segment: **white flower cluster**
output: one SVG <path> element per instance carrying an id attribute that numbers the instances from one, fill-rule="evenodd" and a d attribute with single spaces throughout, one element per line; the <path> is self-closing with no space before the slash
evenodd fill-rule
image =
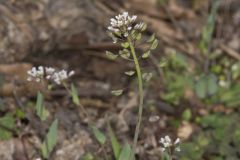
<path id="1" fill-rule="evenodd" d="M 169 148 L 174 150 L 175 151 L 180 152 L 181 150 L 179 146 L 180 142 L 180 140 L 178 137 L 173 144 L 171 139 L 168 135 L 163 138 L 161 138 L 159 142 L 160 142 L 161 145 L 162 143 L 162 148 L 161 148 L 163 152 L 169 149 Z"/>
<path id="2" fill-rule="evenodd" d="M 28 76 L 27 80 L 30 81 L 36 80 L 34 81 L 39 82 L 40 82 L 45 79 L 48 80 L 52 81 L 59 85 L 73 75 L 74 75 L 74 71 L 67 72 L 66 70 L 62 70 L 58 71 L 55 69 L 51 67 L 46 67 L 40 66 L 38 67 L 34 67 L 30 70 L 27 72 Z"/>
<path id="3" fill-rule="evenodd" d="M 137 17 L 136 15 L 131 16 L 127 13 L 129 12 L 122 12 L 124 13 L 117 15 L 119 16 L 115 16 L 115 18 L 111 18 L 110 21 L 110 27 L 109 25 L 108 30 L 113 34 L 111 35 L 114 41 L 114 43 L 116 43 L 118 38 L 127 38 L 133 29 L 137 30 L 141 30 L 143 28 L 144 24 L 145 23 L 141 23 L 137 24 L 134 26 L 134 22 L 136 21 Z"/>
<path id="4" fill-rule="evenodd" d="M 74 71 L 70 71 L 69 74 L 66 70 L 62 70 L 58 72 L 54 72 L 51 77 L 50 79 L 51 79 L 56 83 L 59 85 L 64 81 L 66 80 L 73 75 L 74 75 Z"/>
<path id="5" fill-rule="evenodd" d="M 27 80 L 29 81 L 36 80 L 34 81 L 39 82 L 43 79 L 44 75 L 44 67 L 42 66 L 37 67 L 39 68 L 33 67 L 31 70 L 27 71 L 28 76 Z"/>

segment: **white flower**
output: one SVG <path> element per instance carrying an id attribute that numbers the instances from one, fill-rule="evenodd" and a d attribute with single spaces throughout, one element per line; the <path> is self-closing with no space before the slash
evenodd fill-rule
<path id="1" fill-rule="evenodd" d="M 143 23 L 142 22 L 135 25 L 135 22 L 137 18 L 137 16 L 135 15 L 132 16 L 127 13 L 129 12 L 123 12 L 123 13 L 118 15 L 113 18 L 110 19 L 110 26 L 108 26 L 108 30 L 110 31 L 110 35 L 113 40 L 114 44 L 115 43 L 119 40 L 123 41 L 127 39 L 127 37 L 131 36 L 134 37 L 133 34 L 138 34 L 136 33 L 142 32 L 142 30 L 145 24 Z M 137 32 L 132 32 L 132 31 L 136 31 Z"/>
<path id="2" fill-rule="evenodd" d="M 41 66 L 37 67 L 39 68 L 33 67 L 31 70 L 27 71 L 28 76 L 27 80 L 30 81 L 34 80 L 38 82 L 40 82 L 42 79 L 44 75 L 44 68 Z"/>
<path id="3" fill-rule="evenodd" d="M 180 152 L 181 151 L 180 147 L 176 147 L 175 150 L 175 151 Z"/>
<path id="4" fill-rule="evenodd" d="M 180 152 L 180 148 L 179 146 L 180 140 L 178 137 L 174 142 L 173 144 L 171 139 L 168 135 L 166 136 L 165 137 L 160 139 L 160 141 L 159 141 L 162 145 L 161 149 L 163 152 L 169 149 L 170 147 L 170 149 L 174 149 L 176 151 Z"/>
<path id="5" fill-rule="evenodd" d="M 238 70 L 239 66 L 238 64 L 235 64 L 231 66 L 232 71 L 234 71 Z"/>
<path id="6" fill-rule="evenodd" d="M 180 140 L 181 139 L 177 138 L 174 143 L 174 145 L 176 145 L 180 143 Z"/>
<path id="7" fill-rule="evenodd" d="M 163 138 L 161 138 L 159 142 L 165 147 L 163 148 L 167 148 L 171 146 L 172 144 L 170 137 L 168 135 Z"/>
<path id="8" fill-rule="evenodd" d="M 66 80 L 73 75 L 74 75 L 75 72 L 74 71 L 70 71 L 69 74 L 66 70 L 56 71 L 57 70 L 51 67 L 47 67 L 39 66 L 38 68 L 34 67 L 30 70 L 27 72 L 28 76 L 27 80 L 30 81 L 35 80 L 36 82 L 40 82 L 44 79 L 52 81 L 59 85 L 63 83 L 62 82 Z"/>
<path id="9" fill-rule="evenodd" d="M 66 70 L 62 70 L 58 72 L 55 72 L 51 77 L 51 78 L 55 83 L 59 85 L 64 81 L 66 80 L 74 74 L 74 71 L 70 71 L 68 74 Z"/>
<path id="10" fill-rule="evenodd" d="M 114 34 L 118 34 L 117 33 L 124 36 L 125 37 L 127 37 L 128 36 L 130 32 L 133 28 L 132 26 L 135 21 L 137 18 L 137 16 L 136 15 L 132 16 L 129 15 L 128 12 L 122 12 L 124 13 L 117 15 L 119 16 L 115 16 L 115 17 L 110 19 L 110 27 L 109 25 L 108 30 Z"/>
<path id="11" fill-rule="evenodd" d="M 228 83 L 226 81 L 222 80 L 219 81 L 219 86 L 224 87 L 222 88 L 226 88 L 228 85 Z"/>
<path id="12" fill-rule="evenodd" d="M 45 67 L 46 73 L 46 74 L 50 75 L 54 73 L 55 71 L 55 69 L 51 67 Z"/>

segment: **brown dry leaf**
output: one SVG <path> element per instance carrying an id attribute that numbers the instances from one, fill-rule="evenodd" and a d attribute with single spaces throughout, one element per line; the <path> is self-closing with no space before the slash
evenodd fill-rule
<path id="1" fill-rule="evenodd" d="M 177 132 L 178 137 L 181 139 L 185 140 L 189 138 L 193 132 L 193 126 L 188 122 L 184 121 L 184 123 L 183 121 Z"/>

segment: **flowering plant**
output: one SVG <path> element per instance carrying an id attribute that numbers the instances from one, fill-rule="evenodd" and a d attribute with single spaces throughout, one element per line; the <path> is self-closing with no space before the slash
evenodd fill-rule
<path id="1" fill-rule="evenodd" d="M 173 143 L 171 139 L 167 134 L 164 138 L 161 138 L 159 142 L 162 146 L 161 148 L 162 152 L 166 152 L 168 156 L 168 159 L 171 160 L 172 160 L 173 153 L 176 152 L 180 152 L 181 150 L 179 144 L 180 146 L 180 140 L 178 137 Z"/>
<path id="2" fill-rule="evenodd" d="M 123 48 L 123 49 L 119 51 L 119 54 L 115 54 L 108 51 L 107 50 L 106 55 L 111 59 L 116 59 L 119 55 L 123 58 L 132 61 L 134 61 L 135 67 L 135 71 L 130 71 L 124 73 L 127 74 L 125 75 L 132 76 L 136 70 L 138 82 L 139 98 L 139 103 L 138 118 L 134 136 L 132 151 L 131 152 L 130 159 L 134 159 L 134 152 L 136 148 L 140 130 L 141 120 L 142 122 L 143 102 L 143 77 L 140 65 L 139 59 L 139 54 L 136 54 L 136 49 L 137 45 L 142 39 L 142 32 L 146 30 L 147 26 L 144 22 L 136 23 L 137 19 L 137 16 L 135 15 L 132 16 L 127 13 L 129 12 L 123 12 L 123 13 L 110 19 L 110 25 L 108 28 L 109 34 L 112 39 L 113 39 L 113 43 L 115 43 L 119 42 Z M 158 42 L 154 35 L 152 35 L 147 41 L 150 45 L 150 47 L 141 55 L 140 56 L 144 59 L 148 58 L 150 56 L 151 50 L 153 50 L 157 48 Z M 112 92 L 118 95 L 122 94 L 122 89 L 117 91 Z"/>

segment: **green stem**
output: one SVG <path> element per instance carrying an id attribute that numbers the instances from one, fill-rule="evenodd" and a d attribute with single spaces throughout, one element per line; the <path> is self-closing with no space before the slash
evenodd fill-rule
<path id="1" fill-rule="evenodd" d="M 135 159 L 134 154 L 136 148 L 139 135 L 142 118 L 143 106 L 143 85 L 141 69 L 139 63 L 138 59 L 136 55 L 135 49 L 132 42 L 130 38 L 128 36 L 128 42 L 130 46 L 131 54 L 132 54 L 135 65 L 135 67 L 137 74 L 138 83 L 139 99 L 139 104 L 138 117 L 137 124 L 135 130 L 133 145 L 133 146 L 130 158 L 133 160 Z"/>

